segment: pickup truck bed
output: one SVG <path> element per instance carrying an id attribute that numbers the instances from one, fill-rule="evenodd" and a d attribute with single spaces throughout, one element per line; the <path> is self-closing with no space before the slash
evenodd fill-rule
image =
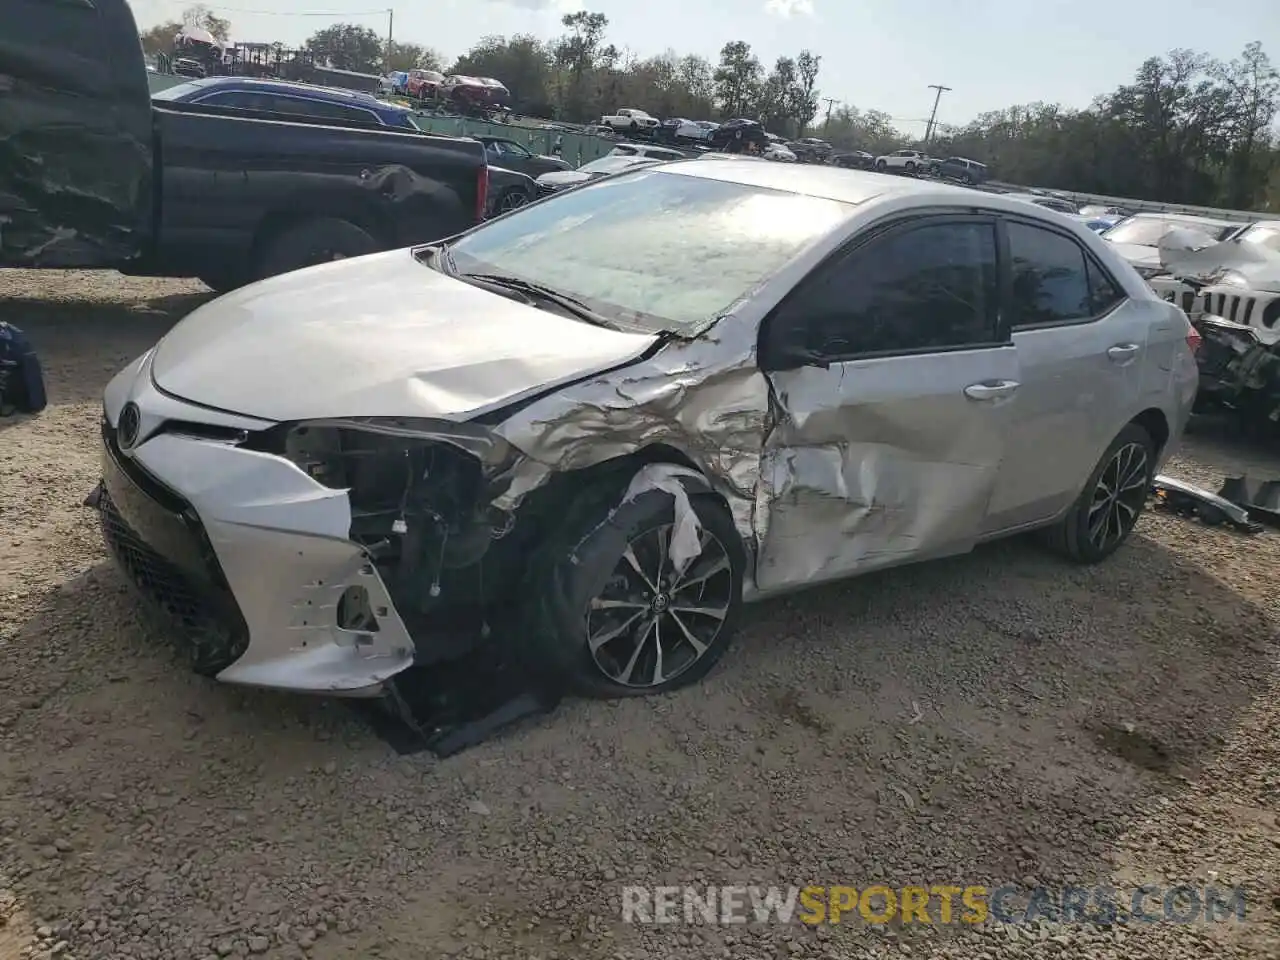
<path id="1" fill-rule="evenodd" d="M 486 168 L 483 146 L 476 141 L 395 131 L 382 127 L 353 128 L 206 106 L 175 104 L 154 108 L 154 232 L 142 258 L 127 271 L 152 275 L 197 276 L 225 287 L 263 274 L 263 260 L 283 234 L 307 224 L 336 220 L 359 228 L 382 249 L 439 239 L 470 227 L 483 217 Z"/>

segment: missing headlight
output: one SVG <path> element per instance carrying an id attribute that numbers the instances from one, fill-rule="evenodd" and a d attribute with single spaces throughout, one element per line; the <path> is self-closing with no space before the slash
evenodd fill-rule
<path id="1" fill-rule="evenodd" d="M 493 454 L 495 447 L 479 435 L 463 435 L 460 443 L 451 442 L 455 437 L 440 431 L 426 436 L 397 424 L 389 427 L 356 421 L 329 421 L 300 424 L 289 430 L 284 442 L 284 453 L 302 470 L 324 486 L 347 490 L 352 514 L 351 538 L 365 546 L 401 602 L 421 610 L 440 596 L 443 571 L 464 569 L 481 562 L 492 542 L 505 536 L 514 525 L 514 517 L 492 507 L 486 469 L 479 454 Z"/>

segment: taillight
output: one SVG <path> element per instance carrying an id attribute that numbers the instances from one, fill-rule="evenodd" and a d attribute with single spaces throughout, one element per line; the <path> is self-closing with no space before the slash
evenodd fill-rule
<path id="1" fill-rule="evenodd" d="M 489 172 L 486 164 L 479 169 L 477 184 L 476 201 L 476 208 L 475 213 L 477 222 L 484 220 L 487 212 L 487 205 L 489 186 Z"/>
<path id="2" fill-rule="evenodd" d="M 1203 342 L 1201 334 L 1194 326 L 1189 326 L 1185 339 L 1188 346 L 1194 356 L 1198 356 Z"/>

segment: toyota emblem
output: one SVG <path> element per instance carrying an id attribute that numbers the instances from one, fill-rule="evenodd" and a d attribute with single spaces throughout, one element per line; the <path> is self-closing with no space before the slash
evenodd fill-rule
<path id="1" fill-rule="evenodd" d="M 140 411 L 135 402 L 129 402 L 123 408 L 119 417 L 117 431 L 117 441 L 121 450 L 131 450 L 138 440 L 140 427 Z"/>

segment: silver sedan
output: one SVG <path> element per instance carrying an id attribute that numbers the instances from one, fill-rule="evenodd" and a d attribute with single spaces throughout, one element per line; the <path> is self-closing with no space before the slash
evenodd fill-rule
<path id="1" fill-rule="evenodd" d="M 1066 558 L 1089 564 L 1110 556 L 1134 529 L 1156 469 L 1179 440 L 1196 391 L 1195 336 L 1182 312 L 1159 299 L 1108 243 L 1060 214 L 992 194 L 847 170 L 727 159 L 719 163 L 680 162 L 631 170 L 501 216 L 444 243 L 330 263 L 256 283 L 202 306 L 112 380 L 104 395 L 103 482 L 94 495 L 108 546 L 151 603 L 171 614 L 198 670 L 230 683 L 352 695 L 376 693 L 394 675 L 487 643 L 500 645 L 549 682 L 580 694 L 609 697 L 657 692 L 696 681 L 725 653 L 745 602 L 912 561 L 963 553 L 981 542 L 1033 529 Z"/>

